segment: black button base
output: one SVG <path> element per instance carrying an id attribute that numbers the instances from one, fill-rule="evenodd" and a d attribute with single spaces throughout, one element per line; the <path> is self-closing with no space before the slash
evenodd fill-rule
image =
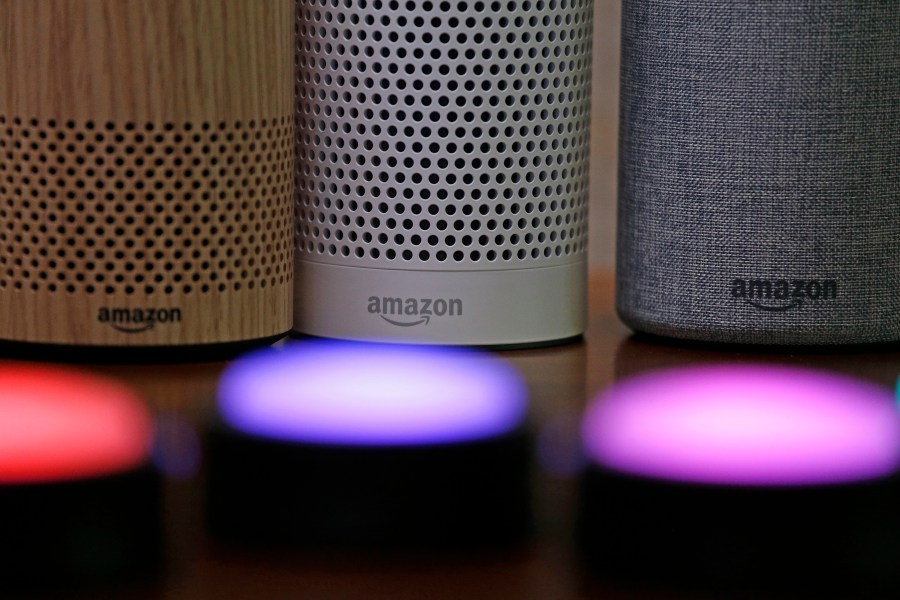
<path id="1" fill-rule="evenodd" d="M 479 442 L 407 447 L 353 447 L 284 442 L 248 436 L 223 426 L 217 427 L 210 435 L 209 495 L 207 513 L 212 534 L 233 541 L 309 546 L 369 547 L 374 546 L 458 546 L 511 544 L 523 539 L 530 529 L 530 441 L 524 431 Z"/>
<path id="2" fill-rule="evenodd" d="M 158 475 L 148 466 L 136 470 L 103 477 L 75 481 L 0 486 L 0 590 L 29 590 L 66 589 L 147 580 L 160 570 L 162 549 L 160 480 Z"/>
<path id="3" fill-rule="evenodd" d="M 900 477 L 846 485 L 793 487 L 749 487 L 704 485 L 645 479 L 594 467 L 588 470 L 582 480 L 578 541 L 589 570 L 606 578 L 631 583 L 721 591 L 737 589 L 815 594 L 819 596 L 895 596 L 900 592 Z"/>

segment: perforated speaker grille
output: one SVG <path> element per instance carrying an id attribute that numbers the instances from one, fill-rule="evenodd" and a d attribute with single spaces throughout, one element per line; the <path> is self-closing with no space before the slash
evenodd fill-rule
<path id="1" fill-rule="evenodd" d="M 241 122 L 163 123 L 61 122 L 0 115 L 0 288 L 63 293 L 110 294 L 201 294 L 289 284 L 291 269 L 293 130 L 291 118 Z"/>
<path id="2" fill-rule="evenodd" d="M 438 269 L 507 269 L 563 264 L 583 254 L 586 248 L 592 0 L 457 2 L 357 0 L 299 0 L 297 6 L 297 124 L 298 250 L 302 259 L 346 265 Z"/>

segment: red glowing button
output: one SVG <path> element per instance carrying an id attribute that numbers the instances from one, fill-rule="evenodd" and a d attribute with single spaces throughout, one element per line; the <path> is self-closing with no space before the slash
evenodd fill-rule
<path id="1" fill-rule="evenodd" d="M 152 423 L 146 408 L 129 389 L 109 379 L 68 369 L 20 363 L 0 363 L 0 484 L 24 484 L 88 478 L 122 472 L 136 467 L 147 461 L 152 437 Z"/>

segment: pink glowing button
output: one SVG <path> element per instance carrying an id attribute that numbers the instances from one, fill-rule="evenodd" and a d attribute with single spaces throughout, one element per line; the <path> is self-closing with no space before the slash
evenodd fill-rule
<path id="1" fill-rule="evenodd" d="M 486 354 L 457 349 L 343 342 L 308 342 L 252 354 L 234 363 L 222 376 L 219 389 L 219 406 L 223 419 L 235 429 L 256 435 L 290 441 L 348 445 L 415 445 L 463 442 L 502 435 L 518 427 L 525 418 L 526 389 L 515 371 L 503 362 Z"/>
<path id="2" fill-rule="evenodd" d="M 659 372 L 624 380 L 596 399 L 588 408 L 583 427 L 585 448 L 590 460 L 616 470 L 644 476 L 698 483 L 767 486 L 835 484 L 887 476 L 900 467 L 900 414 L 889 390 L 834 374 L 769 365 L 718 365 Z"/>
<path id="3" fill-rule="evenodd" d="M 0 362 L 0 484 L 21 484 L 71 480 L 112 474 L 135 468 L 147 460 L 151 441 L 151 420 L 146 410 L 132 392 L 113 381 L 72 370 L 39 365 Z"/>

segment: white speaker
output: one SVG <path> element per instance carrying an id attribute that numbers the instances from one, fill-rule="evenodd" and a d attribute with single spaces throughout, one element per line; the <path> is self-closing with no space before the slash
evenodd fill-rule
<path id="1" fill-rule="evenodd" d="M 592 0 L 530 0 L 459 2 L 356 0 L 297 0 L 297 241 L 295 330 L 305 334 L 348 339 L 436 344 L 523 345 L 553 343 L 579 337 L 584 329 L 590 109 Z"/>

